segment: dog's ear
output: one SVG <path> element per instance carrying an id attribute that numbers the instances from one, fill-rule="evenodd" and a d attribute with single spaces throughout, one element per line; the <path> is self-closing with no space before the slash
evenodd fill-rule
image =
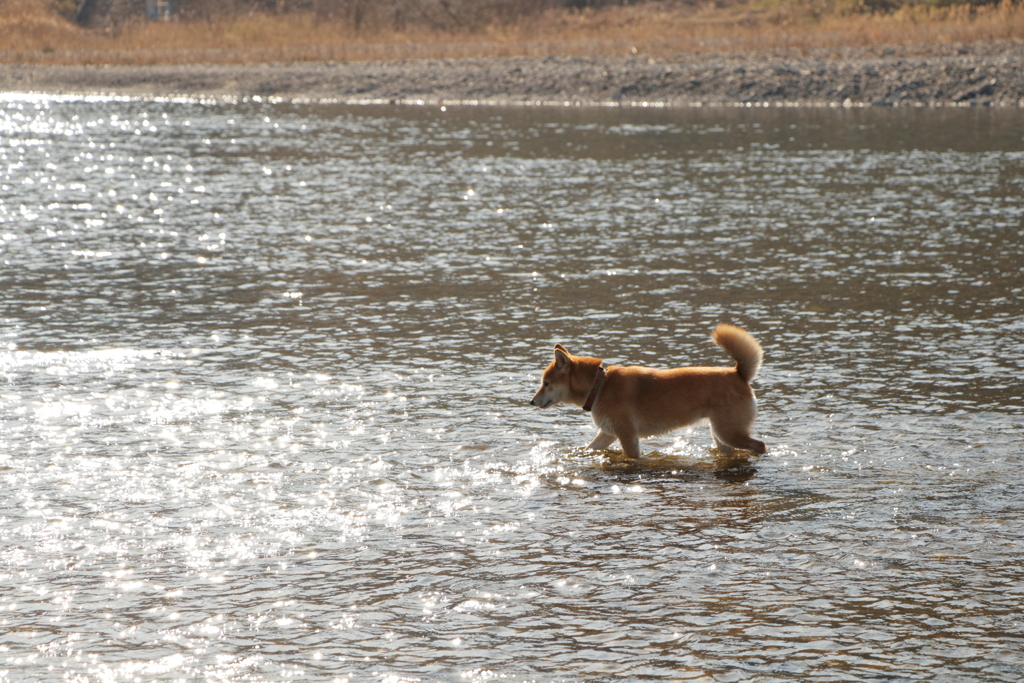
<path id="1" fill-rule="evenodd" d="M 554 357 L 555 369 L 559 371 L 565 371 L 571 364 L 571 355 L 566 348 L 559 344 L 555 346 Z"/>

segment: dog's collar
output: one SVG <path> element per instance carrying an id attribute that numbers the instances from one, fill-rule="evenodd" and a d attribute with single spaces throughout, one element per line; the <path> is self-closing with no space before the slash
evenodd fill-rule
<path id="1" fill-rule="evenodd" d="M 590 412 L 603 384 L 605 377 L 605 369 L 603 366 L 598 368 L 597 373 L 593 387 L 582 408 L 585 411 Z"/>

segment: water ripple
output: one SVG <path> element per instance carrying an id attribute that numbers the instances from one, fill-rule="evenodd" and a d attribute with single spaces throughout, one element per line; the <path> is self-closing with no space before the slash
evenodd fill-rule
<path id="1" fill-rule="evenodd" d="M 1017 111 L 634 111 L 344 106 L 11 96 L 0 99 L 0 482 L 0 669 L 5 680 L 600 680 L 613 678 L 1017 681 L 1021 676 L 1021 485 L 1016 476 L 1024 322 L 1019 311 L 1024 148 Z M 526 404 L 554 341 L 613 363 L 725 364 L 706 336 L 720 320 L 745 324 L 766 347 L 757 430 L 771 450 L 758 460 L 721 458 L 703 427 L 649 440 L 643 461 L 583 450 L 594 428 L 573 410 L 536 411 Z"/>

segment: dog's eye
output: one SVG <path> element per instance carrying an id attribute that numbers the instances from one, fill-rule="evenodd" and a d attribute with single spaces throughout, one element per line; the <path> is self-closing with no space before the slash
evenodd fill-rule
<path id="1" fill-rule="evenodd" d="M 550 382 L 548 381 L 544 381 L 543 384 L 544 388 L 545 387 L 549 386 Z"/>

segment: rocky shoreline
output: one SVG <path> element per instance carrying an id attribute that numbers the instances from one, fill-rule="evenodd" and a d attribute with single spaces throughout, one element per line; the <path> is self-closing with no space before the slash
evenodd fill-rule
<path id="1" fill-rule="evenodd" d="M 726 105 L 770 106 L 1024 106 L 1024 40 L 953 45 L 929 45 L 787 51 L 741 54 L 688 54 L 656 59 L 641 55 L 592 57 L 494 58 L 360 62 L 301 62 L 285 64 L 200 64 L 144 66 L 74 66 L 27 64 L 0 64 L 0 92 L 27 92 L 66 95 L 179 96 L 223 98 L 270 97 L 296 101 L 517 104 L 653 105 L 666 106 Z"/>

